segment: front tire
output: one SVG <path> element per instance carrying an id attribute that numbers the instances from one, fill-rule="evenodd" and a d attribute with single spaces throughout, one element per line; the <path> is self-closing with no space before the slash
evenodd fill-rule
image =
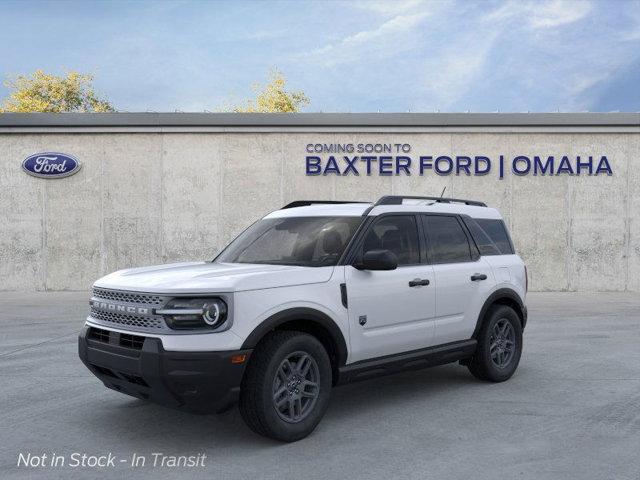
<path id="1" fill-rule="evenodd" d="M 332 385 L 332 372 L 329 357 L 323 345 L 314 337 L 306 333 L 294 331 L 277 331 L 270 334 L 255 349 L 242 381 L 239 406 L 242 417 L 251 430 L 261 435 L 281 441 L 290 442 L 299 440 L 309 435 L 316 427 L 327 409 Z"/>
<path id="2" fill-rule="evenodd" d="M 513 375 L 519 364 L 523 346 L 521 322 L 516 312 L 510 307 L 503 305 L 495 305 L 487 312 L 486 319 L 478 335 L 478 343 L 476 352 L 467 365 L 469 370 L 477 379 L 493 382 L 502 382 L 507 380 Z"/>

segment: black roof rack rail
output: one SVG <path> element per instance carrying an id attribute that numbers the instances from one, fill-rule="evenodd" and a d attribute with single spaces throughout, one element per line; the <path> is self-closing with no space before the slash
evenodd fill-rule
<path id="1" fill-rule="evenodd" d="M 472 206 L 488 207 L 484 202 L 472 200 L 443 197 L 415 196 L 409 196 L 399 195 L 397 196 L 382 196 L 373 206 L 382 205 L 401 205 L 404 199 L 429 200 L 433 201 L 436 203 L 460 203 Z"/>
<path id="2" fill-rule="evenodd" d="M 370 203 L 372 202 L 358 201 L 345 201 L 323 200 L 296 200 L 282 207 L 282 209 L 294 208 L 299 207 L 308 206 L 316 204 L 340 204 L 361 203 Z"/>

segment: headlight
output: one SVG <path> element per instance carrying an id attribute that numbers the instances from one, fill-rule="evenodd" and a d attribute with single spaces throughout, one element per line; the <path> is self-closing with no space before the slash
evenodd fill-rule
<path id="1" fill-rule="evenodd" d="M 156 310 L 156 314 L 163 315 L 168 326 L 173 329 L 209 329 L 213 330 L 217 329 L 223 325 L 227 319 L 227 305 L 221 298 L 176 298 L 171 300 L 161 309 Z"/>

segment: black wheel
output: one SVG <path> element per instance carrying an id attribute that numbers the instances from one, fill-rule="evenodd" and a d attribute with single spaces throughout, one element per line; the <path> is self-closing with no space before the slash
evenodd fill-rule
<path id="1" fill-rule="evenodd" d="M 486 319 L 478 335 L 478 344 L 476 352 L 469 362 L 468 367 L 471 373 L 478 379 L 494 382 L 501 382 L 510 378 L 516 370 L 520 360 L 523 345 L 521 324 L 518 316 L 512 308 L 502 305 L 496 305 L 487 312 Z"/>
<path id="2" fill-rule="evenodd" d="M 267 437 L 287 442 L 299 440 L 309 435 L 315 428 L 324 414 L 328 405 L 332 383 L 332 372 L 329 357 L 322 344 L 314 337 L 305 333 L 293 331 L 276 331 L 263 340 L 255 349 L 242 381 L 239 406 L 242 417 L 252 431 Z"/>

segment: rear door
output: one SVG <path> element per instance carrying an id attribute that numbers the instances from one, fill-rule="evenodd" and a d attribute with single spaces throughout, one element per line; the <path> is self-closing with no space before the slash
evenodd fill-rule
<path id="1" fill-rule="evenodd" d="M 368 250 L 385 249 L 392 251 L 398 258 L 398 268 L 390 271 L 375 271 L 359 270 L 350 265 L 345 266 L 345 276 L 348 295 L 348 308 L 351 352 L 350 360 L 354 361 L 394 354 L 427 347 L 433 344 L 435 307 L 435 292 L 432 286 L 433 278 L 433 267 L 423 262 L 425 254 L 420 238 L 419 217 L 413 214 L 394 214 L 377 217 L 369 227 L 356 251 L 356 259 Z"/>
<path id="2" fill-rule="evenodd" d="M 480 311 L 495 282 L 491 267 L 481 258 L 477 249 L 457 215 L 433 215 L 427 214 L 421 216 L 427 241 L 429 260 L 433 267 L 434 271 L 436 306 L 435 319 L 435 343 L 442 344 L 471 338 Z"/>

